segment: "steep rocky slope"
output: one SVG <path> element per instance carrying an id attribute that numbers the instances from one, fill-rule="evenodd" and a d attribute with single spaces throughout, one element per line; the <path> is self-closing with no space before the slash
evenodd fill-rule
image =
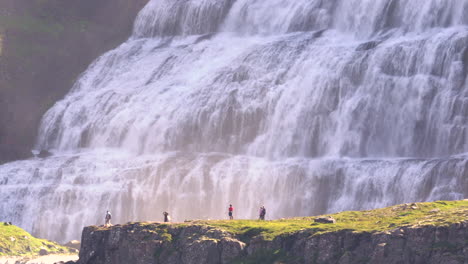
<path id="1" fill-rule="evenodd" d="M 34 143 L 40 119 L 45 111 L 55 102 L 67 93 L 75 80 L 97 56 L 123 42 L 130 34 L 135 16 L 148 0 L 79 0 L 1 0 L 0 5 L 0 162 L 28 157 Z"/>
<path id="2" fill-rule="evenodd" d="M 358 212 L 344 212 L 333 216 L 336 220 L 336 224 L 314 223 L 313 218 L 301 218 L 272 221 L 195 221 L 181 224 L 141 223 L 130 223 L 107 228 L 92 226 L 84 229 L 79 264 L 122 263 L 256 263 L 427 263 L 468 263 L 468 200 L 456 202 L 439 202 L 396 206 L 377 210 Z"/>

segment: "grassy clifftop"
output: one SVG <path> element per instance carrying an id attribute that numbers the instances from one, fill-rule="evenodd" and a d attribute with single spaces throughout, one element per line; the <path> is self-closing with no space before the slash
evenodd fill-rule
<path id="1" fill-rule="evenodd" d="M 60 254 L 77 253 L 75 252 L 71 252 L 69 248 L 61 246 L 56 243 L 43 239 L 36 238 L 34 237 L 24 230 L 16 226 L 10 225 L 5 225 L 2 223 L 0 223 L 0 256 L 12 256 L 35 255 L 39 255 L 40 250 L 45 250 L 44 252 L 56 254 Z"/>
<path id="2" fill-rule="evenodd" d="M 315 217 L 304 217 L 269 221 L 249 220 L 238 220 L 190 221 L 182 223 L 146 223 L 137 222 L 107 227 L 92 226 L 84 228 L 79 264 L 90 264 L 94 263 L 113 264 L 133 263 L 138 264 L 154 263 L 175 264 L 221 263 L 229 264 L 318 263 L 341 263 L 345 264 L 366 263 L 396 263 L 409 264 L 420 263 L 429 264 L 444 263 L 465 264 L 468 259 L 468 240 L 468 200 L 462 201 L 441 201 L 429 203 L 406 204 L 380 209 L 355 212 L 345 212 L 329 215 L 335 219 L 337 223 L 315 223 Z"/>
<path id="3" fill-rule="evenodd" d="M 316 217 L 306 217 L 276 220 L 272 221 L 245 220 L 225 221 L 193 221 L 192 224 L 200 224 L 220 228 L 229 232 L 236 234 L 241 237 L 248 237 L 260 235 L 265 239 L 271 240 L 279 235 L 301 231 L 308 231 L 316 235 L 344 230 L 351 230 L 357 232 L 377 232 L 388 231 L 399 227 L 410 226 L 414 227 L 423 226 L 446 226 L 468 220 L 468 200 L 461 201 L 440 201 L 427 203 L 407 204 L 399 205 L 376 210 L 343 212 L 331 215 L 336 220 L 336 224 L 313 223 Z"/>
<path id="4" fill-rule="evenodd" d="M 414 228 L 428 226 L 441 227 L 468 221 L 468 199 L 459 201 L 441 201 L 421 203 L 404 204 L 378 209 L 363 211 L 348 211 L 334 214 L 324 215 L 333 217 L 336 221 L 336 224 L 316 223 L 313 220 L 321 216 L 311 217 L 301 217 L 266 221 L 254 220 L 190 220 L 183 223 L 161 224 L 157 224 L 150 222 L 132 222 L 125 225 L 138 226 L 143 229 L 158 229 L 163 230 L 169 227 L 205 226 L 222 230 L 238 236 L 241 240 L 246 241 L 253 237 L 258 236 L 265 240 L 272 240 L 276 237 L 281 235 L 304 231 L 308 232 L 313 235 L 319 235 L 332 232 L 347 231 L 372 233 L 389 231 L 401 227 L 412 227 Z M 100 227 L 94 226 L 95 229 L 100 231 L 112 229 L 108 227 Z"/>

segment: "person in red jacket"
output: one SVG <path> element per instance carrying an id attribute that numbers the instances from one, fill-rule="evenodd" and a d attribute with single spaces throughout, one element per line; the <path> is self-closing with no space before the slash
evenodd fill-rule
<path id="1" fill-rule="evenodd" d="M 231 203 L 228 210 L 228 213 L 230 220 L 233 220 L 233 213 L 234 209 Z"/>

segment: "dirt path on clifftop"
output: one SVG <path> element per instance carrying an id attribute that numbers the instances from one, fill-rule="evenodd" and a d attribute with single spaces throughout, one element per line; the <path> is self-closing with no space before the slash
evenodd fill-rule
<path id="1" fill-rule="evenodd" d="M 0 264 L 52 264 L 60 262 L 74 261 L 78 260 L 78 255 L 50 255 L 48 256 L 36 257 L 32 258 L 28 257 L 0 257 Z"/>

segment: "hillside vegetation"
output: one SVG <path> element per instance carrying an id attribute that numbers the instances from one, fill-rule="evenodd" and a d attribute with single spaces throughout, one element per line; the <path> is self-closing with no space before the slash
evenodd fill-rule
<path id="1" fill-rule="evenodd" d="M 43 254 L 65 254 L 76 253 L 75 249 L 71 249 L 57 244 L 58 243 L 53 242 L 43 239 L 36 238 L 24 230 L 16 226 L 12 225 L 5 225 L 4 223 L 0 223 L 0 256 L 12 256 L 39 255 L 41 250 L 43 250 Z"/>

